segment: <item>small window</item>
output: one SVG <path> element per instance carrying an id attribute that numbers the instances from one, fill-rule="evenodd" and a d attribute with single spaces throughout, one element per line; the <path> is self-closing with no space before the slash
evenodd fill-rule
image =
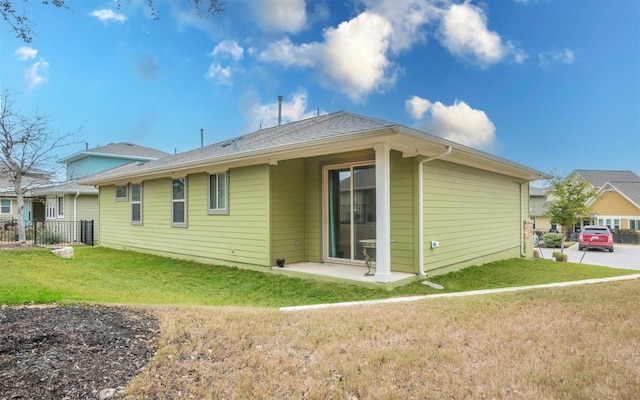
<path id="1" fill-rule="evenodd" d="M 631 230 L 640 231 L 640 219 L 634 220 L 635 219 L 630 219 L 629 222 L 629 229 Z"/>
<path id="2" fill-rule="evenodd" d="M 208 212 L 211 214 L 228 214 L 228 174 L 225 172 L 216 174 L 209 175 Z"/>
<path id="3" fill-rule="evenodd" d="M 58 215 L 57 213 L 58 218 L 64 218 L 64 196 L 61 196 L 57 198 L 57 205 Z"/>
<path id="4" fill-rule="evenodd" d="M 0 213 L 3 214 L 11 214 L 11 200 L 9 199 L 1 199 L 0 202 Z"/>
<path id="5" fill-rule="evenodd" d="M 135 225 L 142 225 L 142 184 L 131 184 L 131 223 Z"/>
<path id="6" fill-rule="evenodd" d="M 128 201 L 128 186 L 126 185 L 118 185 L 120 186 L 116 186 L 116 201 Z"/>
<path id="7" fill-rule="evenodd" d="M 614 219 L 613 229 L 615 230 L 619 230 L 620 228 L 620 220 L 618 219 Z"/>
<path id="8" fill-rule="evenodd" d="M 173 179 L 172 184 L 172 226 L 178 226 L 183 227 L 187 225 L 186 206 L 186 178 L 180 178 L 178 179 Z"/>

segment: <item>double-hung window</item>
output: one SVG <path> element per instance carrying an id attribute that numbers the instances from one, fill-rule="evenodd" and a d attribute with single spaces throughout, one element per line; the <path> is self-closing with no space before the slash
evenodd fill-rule
<path id="1" fill-rule="evenodd" d="M 11 214 L 11 200 L 9 199 L 1 199 L 0 202 L 0 214 Z"/>
<path id="2" fill-rule="evenodd" d="M 226 172 L 209 175 L 208 205 L 208 214 L 228 214 L 228 173 Z"/>
<path id="3" fill-rule="evenodd" d="M 186 191 L 186 178 L 172 179 L 172 226 L 176 226 L 183 227 L 187 226 Z"/>
<path id="4" fill-rule="evenodd" d="M 131 184 L 131 223 L 135 225 L 142 225 L 142 183 L 136 184 Z"/>

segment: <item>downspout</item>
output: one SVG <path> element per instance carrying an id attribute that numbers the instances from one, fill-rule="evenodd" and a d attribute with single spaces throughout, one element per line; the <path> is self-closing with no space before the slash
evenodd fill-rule
<path id="1" fill-rule="evenodd" d="M 80 193 L 78 189 L 77 189 L 74 197 L 73 204 L 73 241 L 77 243 L 77 219 L 76 221 L 77 213 L 77 198 L 79 197 Z"/>
<path id="2" fill-rule="evenodd" d="M 443 152 L 432 157 L 423 159 L 418 164 L 418 184 L 419 188 L 418 195 L 418 205 L 419 218 L 418 216 L 419 228 L 419 275 L 423 277 L 428 277 L 424 270 L 424 212 L 423 199 L 424 195 L 423 193 L 424 187 L 423 176 L 424 174 L 423 169 L 423 165 L 428 162 L 444 157 L 452 153 L 452 146 L 447 146 L 447 149 Z"/>
<path id="3" fill-rule="evenodd" d="M 520 219 L 520 235 L 521 239 L 520 252 L 520 256 L 524 258 L 525 257 L 526 257 L 525 247 L 524 230 L 524 204 L 525 200 L 524 191 L 524 184 L 526 183 L 521 183 L 520 186 L 521 205 L 520 214 L 521 218 Z"/>

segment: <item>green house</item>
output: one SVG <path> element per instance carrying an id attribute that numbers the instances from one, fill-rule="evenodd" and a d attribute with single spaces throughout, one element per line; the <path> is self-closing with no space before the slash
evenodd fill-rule
<path id="1" fill-rule="evenodd" d="M 371 282 L 388 283 L 395 273 L 422 275 L 441 273 L 471 265 L 507 258 L 532 256 L 528 182 L 548 177 L 541 172 L 402 125 L 346 112 L 337 112 L 258 131 L 197 149 L 147 162 L 130 164 L 82 179 L 80 183 L 99 186 L 100 243 L 104 246 L 248 268 L 273 267 L 280 258 L 288 264 L 309 263 L 365 267 L 365 258 L 370 258 L 375 268 Z"/>

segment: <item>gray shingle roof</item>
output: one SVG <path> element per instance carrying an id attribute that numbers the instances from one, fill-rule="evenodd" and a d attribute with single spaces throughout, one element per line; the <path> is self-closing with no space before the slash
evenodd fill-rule
<path id="1" fill-rule="evenodd" d="M 606 183 L 620 182 L 631 183 L 631 182 L 640 183 L 640 176 L 636 175 L 634 172 L 626 170 L 574 170 L 574 172 L 592 184 L 596 188 L 600 188 Z"/>
<path id="2" fill-rule="evenodd" d="M 150 161 L 146 163 L 133 163 L 96 174 L 101 179 L 107 179 L 129 173 L 140 173 L 161 168 L 166 168 L 200 160 L 209 160 L 221 157 L 261 150 L 266 151 L 284 146 L 311 142 L 352 133 L 364 132 L 391 127 L 397 124 L 378 119 L 366 117 L 346 112 L 337 112 L 260 130 L 199 148 Z"/>
<path id="3" fill-rule="evenodd" d="M 33 194 L 41 196 L 45 195 L 76 194 L 74 193 L 97 195 L 99 190 L 93 186 L 82 185 L 78 184 L 77 180 L 73 180 L 33 190 Z"/>
<path id="4" fill-rule="evenodd" d="M 635 203 L 636 206 L 640 206 L 640 176 L 631 171 L 625 170 L 574 170 L 575 173 L 591 183 L 596 189 L 601 189 L 604 185 L 609 184 L 622 194 Z"/>
<path id="5" fill-rule="evenodd" d="M 142 164 L 136 163 L 106 171 L 80 180 L 91 184 L 124 179 L 139 176 L 148 176 L 162 172 L 189 168 L 211 164 L 236 161 L 242 158 L 257 157 L 267 157 L 278 151 L 296 152 L 299 148 L 311 149 L 316 145 L 331 143 L 338 145 L 339 140 L 361 139 L 377 133 L 391 134 L 392 130 L 437 142 L 441 145 L 454 145 L 461 149 L 465 147 L 441 138 L 388 121 L 347 112 L 341 111 L 257 131 L 196 149 L 165 157 Z M 515 164 L 466 147 L 465 152 L 472 152 L 477 159 L 482 158 L 489 163 L 498 162 L 515 168 Z M 522 166 L 516 166 L 531 172 L 532 170 Z"/>
<path id="6" fill-rule="evenodd" d="M 81 151 L 58 161 L 62 163 L 68 163 L 85 157 L 94 156 L 110 157 L 129 158 L 133 160 L 151 160 L 156 159 L 170 155 L 170 154 L 162 151 L 134 144 L 121 142 L 122 143 L 111 143 L 107 145 Z"/>

